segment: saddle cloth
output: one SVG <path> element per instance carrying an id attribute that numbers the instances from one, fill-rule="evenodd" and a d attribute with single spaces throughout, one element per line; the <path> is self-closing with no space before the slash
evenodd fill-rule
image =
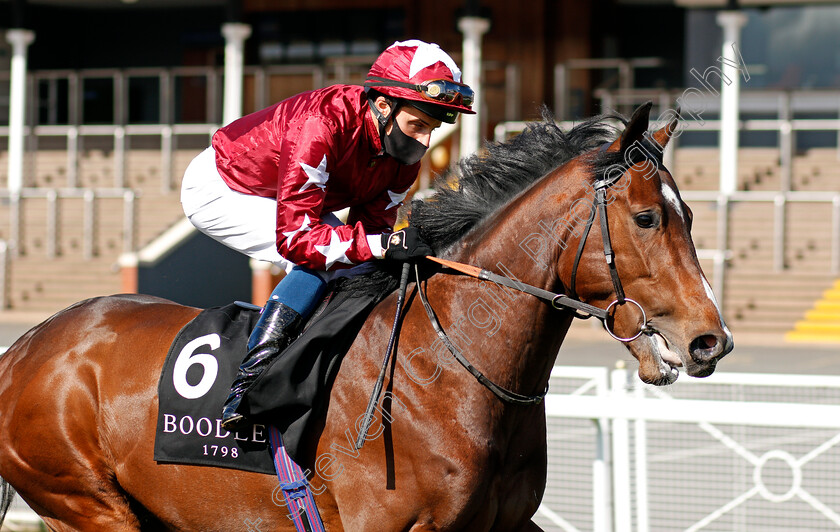
<path id="1" fill-rule="evenodd" d="M 154 452 L 154 458 L 157 462 L 215 466 L 271 474 L 275 472 L 269 445 L 269 427 L 257 424 L 233 433 L 222 428 L 220 415 L 222 406 L 230 391 L 230 386 L 245 355 L 247 338 L 259 315 L 258 311 L 231 305 L 204 310 L 179 332 L 169 350 L 160 378 L 158 388 L 159 407 Z"/>
<path id="2" fill-rule="evenodd" d="M 308 322 L 303 332 L 260 376 L 243 397 L 240 410 L 254 425 L 232 434 L 221 427 L 221 409 L 245 354 L 248 335 L 258 319 L 258 312 L 236 304 L 204 310 L 178 333 L 167 355 L 158 386 L 159 406 L 154 454 L 157 462 L 218 466 L 269 474 L 275 473 L 268 441 L 268 424 L 278 427 L 289 455 L 299 464 L 305 440 L 318 416 L 324 413 L 330 386 L 339 368 L 341 359 L 349 348 L 378 299 L 372 294 L 350 294 L 339 291 L 330 293 L 321 308 Z"/>

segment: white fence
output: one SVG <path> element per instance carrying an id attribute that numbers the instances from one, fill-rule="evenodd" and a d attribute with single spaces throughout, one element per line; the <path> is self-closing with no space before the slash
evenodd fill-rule
<path id="1" fill-rule="evenodd" d="M 684 375 L 672 386 L 661 388 L 642 385 L 632 369 L 609 370 L 603 367 L 556 367 L 552 375 L 551 391 L 546 400 L 548 428 L 548 486 L 535 520 L 547 532 L 666 532 L 682 531 L 775 532 L 840 530 L 840 377 L 772 374 L 717 373 L 705 379 L 693 379 Z M 7 523 L 13 526 L 34 518 L 18 498 Z"/>
<path id="2" fill-rule="evenodd" d="M 840 529 L 840 398 L 840 377 L 789 375 L 717 373 L 704 380 L 682 376 L 676 384 L 663 388 L 641 385 L 633 371 L 621 369 L 556 367 L 552 377 L 551 392 L 546 401 L 549 432 L 549 481 L 543 504 L 535 519 L 547 531 L 647 532 L 652 531 L 811 531 Z"/>

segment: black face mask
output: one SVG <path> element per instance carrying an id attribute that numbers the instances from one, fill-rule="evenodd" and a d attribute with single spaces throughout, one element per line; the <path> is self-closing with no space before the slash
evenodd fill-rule
<path id="1" fill-rule="evenodd" d="M 423 156 L 427 150 L 426 146 L 403 132 L 394 118 L 393 122 L 393 126 L 390 134 L 386 134 L 385 131 L 388 119 L 379 112 L 374 103 L 374 98 L 370 98 L 370 107 L 373 109 L 378 121 L 379 132 L 383 147 L 385 153 L 404 165 L 412 165 L 418 162 Z M 389 117 L 395 117 L 400 105 L 399 101 L 395 104 L 392 100 Z"/>
<path id="2" fill-rule="evenodd" d="M 400 129 L 396 119 L 394 119 L 392 129 L 389 134 L 382 135 L 382 140 L 385 153 L 389 155 L 402 164 L 407 165 L 412 165 L 420 161 L 427 149 L 425 145 L 413 138 L 407 135 Z"/>

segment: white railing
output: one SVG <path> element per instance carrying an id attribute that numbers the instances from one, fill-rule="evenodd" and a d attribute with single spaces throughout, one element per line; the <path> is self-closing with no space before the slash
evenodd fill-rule
<path id="1" fill-rule="evenodd" d="M 549 481 L 544 502 L 536 518 L 546 531 L 635 532 L 725 530 L 735 531 L 836 530 L 840 525 L 840 479 L 834 474 L 840 461 L 840 377 L 821 376 L 717 373 L 703 380 L 682 376 L 674 386 L 660 388 L 642 385 L 633 371 L 622 369 L 554 367 L 552 389 L 545 402 L 549 425 Z M 590 447 L 589 458 L 575 459 L 580 445 Z M 611 466 L 605 475 L 604 464 Z M 588 468 L 592 477 L 584 477 Z"/>
<path id="2" fill-rule="evenodd" d="M 681 196 L 689 204 L 706 202 L 716 204 L 718 211 L 717 232 L 718 250 L 726 249 L 731 233 L 729 215 L 732 205 L 739 203 L 769 203 L 773 205 L 772 243 L 773 249 L 773 267 L 776 272 L 786 270 L 786 231 L 788 227 L 787 207 L 794 203 L 826 204 L 831 206 L 831 217 L 824 222 L 830 225 L 830 261 L 829 272 L 836 275 L 840 274 L 840 191 L 809 192 L 803 191 L 773 192 L 755 191 L 734 192 L 731 196 L 714 191 L 682 191 Z M 725 274 L 725 262 L 721 274 Z"/>
<path id="3" fill-rule="evenodd" d="M 101 201 L 112 199 L 122 200 L 123 206 L 122 229 L 122 242 L 123 252 L 135 251 L 136 215 L 136 201 L 138 193 L 129 189 L 82 189 L 78 188 L 56 189 L 23 188 L 19 193 L 12 193 L 7 189 L 0 189 L 0 197 L 9 203 L 9 238 L 7 251 L 16 254 L 23 252 L 24 233 L 27 229 L 24 222 L 22 205 L 27 201 L 35 199 L 45 200 L 47 204 L 46 217 L 45 254 L 46 258 L 53 258 L 62 252 L 59 244 L 60 227 L 59 204 L 61 200 L 78 199 L 83 200 L 82 217 L 82 256 L 87 259 L 93 258 L 97 251 L 98 206 Z"/>
<path id="4" fill-rule="evenodd" d="M 112 137 L 113 154 L 112 159 L 114 180 L 112 186 L 116 188 L 124 188 L 126 184 L 126 157 L 132 137 L 159 137 L 161 164 L 160 189 L 162 194 L 169 194 L 173 189 L 174 178 L 173 169 L 174 152 L 178 149 L 178 137 L 197 136 L 206 137 L 208 145 L 212 135 L 218 128 L 219 124 L 173 124 L 97 125 L 44 125 L 24 129 L 24 134 L 34 139 L 30 148 L 33 152 L 39 138 L 54 137 L 62 137 L 66 139 L 66 148 L 67 188 L 79 187 L 79 166 L 80 154 L 84 148 L 84 137 Z M 8 128 L 0 127 L 0 136 L 8 135 Z"/>
<path id="5" fill-rule="evenodd" d="M 765 131 L 778 132 L 777 148 L 780 154 L 780 191 L 789 191 L 792 187 L 794 156 L 796 152 L 795 134 L 800 131 L 828 131 L 837 133 L 836 148 L 840 159 L 840 119 L 824 118 L 796 118 L 796 115 L 823 114 L 837 115 L 840 104 L 840 90 L 742 90 L 739 99 L 740 119 L 738 125 L 740 131 Z M 712 94 L 702 98 L 700 103 L 694 97 L 690 103 L 677 100 L 686 97 L 685 90 L 632 89 L 612 91 L 596 89 L 595 96 L 601 100 L 603 110 L 615 109 L 621 105 L 637 105 L 651 100 L 657 105 L 651 116 L 655 118 L 667 110 L 682 106 L 681 113 L 684 118 L 697 117 L 680 124 L 681 130 L 720 132 L 721 120 L 709 120 L 710 115 L 719 114 L 720 99 Z M 778 118 L 749 118 L 756 115 L 773 114 Z M 689 108 L 699 103 L 699 109 Z"/>
<path id="6" fill-rule="evenodd" d="M 126 187 L 126 156 L 133 137 L 159 137 L 161 162 L 161 191 L 168 194 L 173 188 L 173 159 L 179 140 L 187 136 L 209 138 L 221 124 L 222 69 L 213 67 L 180 67 L 176 68 L 142 68 L 33 71 L 29 73 L 27 123 L 35 125 L 24 128 L 28 152 L 37 151 L 39 138 L 64 138 L 66 147 L 66 187 L 80 187 L 79 161 L 87 137 L 110 137 L 113 148 L 113 188 Z M 253 110 L 262 109 L 278 100 L 292 95 L 282 91 L 315 89 L 331 83 L 360 83 L 375 57 L 367 56 L 332 57 L 323 64 L 259 66 L 245 66 L 244 71 L 245 85 L 249 91 L 244 99 Z M 484 71 L 501 70 L 504 77 L 504 105 L 506 119 L 519 118 L 519 70 L 517 65 L 486 61 Z M 111 106 L 105 117 L 87 120 L 84 94 L 87 81 L 106 81 L 101 98 Z M 154 93 L 139 91 L 147 101 L 157 100 L 157 109 L 151 114 L 153 123 L 149 123 L 149 117 L 138 118 L 129 116 L 130 103 L 136 107 L 145 108 L 142 101 L 139 106 L 129 90 L 133 81 L 151 82 Z M 186 100 L 203 102 L 203 109 L 194 110 L 191 117 L 176 116 L 178 107 L 187 107 Z M 179 89 L 185 81 L 195 81 L 197 85 L 179 95 Z M 309 79 L 304 83 L 282 83 L 291 77 Z M 9 73 L 0 71 L 0 84 L 8 83 Z M 8 137 L 8 126 L 0 126 L 0 137 Z"/>

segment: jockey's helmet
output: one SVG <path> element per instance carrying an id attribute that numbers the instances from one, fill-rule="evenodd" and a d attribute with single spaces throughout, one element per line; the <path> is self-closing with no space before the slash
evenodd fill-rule
<path id="1" fill-rule="evenodd" d="M 367 91 L 372 89 L 388 97 L 400 99 L 430 116 L 443 122 L 454 123 L 458 113 L 475 114 L 471 107 L 474 100 L 474 92 L 470 87 L 460 82 L 462 73 L 453 59 L 436 44 L 432 44 L 417 40 L 408 40 L 394 43 L 383 52 L 372 65 L 364 85 Z"/>

